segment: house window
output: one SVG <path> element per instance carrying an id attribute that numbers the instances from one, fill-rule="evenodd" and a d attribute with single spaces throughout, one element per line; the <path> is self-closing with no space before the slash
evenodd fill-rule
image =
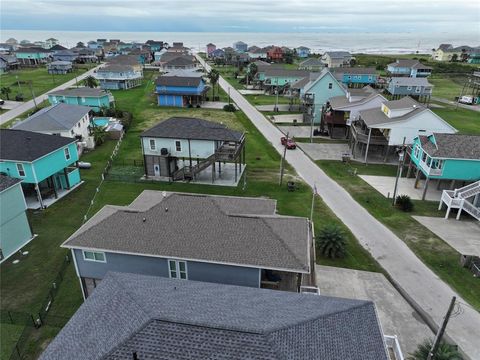
<path id="1" fill-rule="evenodd" d="M 26 176 L 23 164 L 19 163 L 16 164 L 19 176 L 24 177 Z"/>
<path id="2" fill-rule="evenodd" d="M 175 143 L 176 150 L 177 152 L 181 152 L 182 151 L 181 142 L 182 141 L 176 140 Z"/>
<path id="3" fill-rule="evenodd" d="M 74 135 L 74 130 L 71 130 L 71 135 Z"/>
<path id="4" fill-rule="evenodd" d="M 101 262 L 105 263 L 106 261 L 105 253 L 104 252 L 84 251 L 83 252 L 83 257 L 85 261 L 88 261 Z"/>
<path id="5" fill-rule="evenodd" d="M 333 83 L 329 83 L 328 88 L 331 89 L 333 88 Z"/>
<path id="6" fill-rule="evenodd" d="M 169 276 L 170 278 L 181 279 L 187 279 L 187 266 L 185 261 L 173 260 L 168 260 L 169 272 Z"/>
<path id="7" fill-rule="evenodd" d="M 156 150 L 156 144 L 154 139 L 151 139 L 149 140 L 150 150 Z"/>
<path id="8" fill-rule="evenodd" d="M 417 158 L 418 160 L 420 149 L 419 145 L 417 144 L 414 149 L 414 154 L 415 158 Z"/>
<path id="9" fill-rule="evenodd" d="M 68 147 L 64 149 L 64 152 L 66 160 L 70 160 L 70 154 L 69 149 Z"/>
<path id="10" fill-rule="evenodd" d="M 79 129 L 81 125 L 80 121 L 78 124 L 77 122 L 77 126 Z"/>

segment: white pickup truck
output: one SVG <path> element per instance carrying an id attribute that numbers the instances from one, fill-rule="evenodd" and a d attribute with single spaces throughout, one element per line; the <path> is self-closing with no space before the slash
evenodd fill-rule
<path id="1" fill-rule="evenodd" d="M 469 95 L 467 95 L 459 98 L 458 102 L 461 103 L 471 105 L 475 104 L 474 103 L 474 97 Z"/>

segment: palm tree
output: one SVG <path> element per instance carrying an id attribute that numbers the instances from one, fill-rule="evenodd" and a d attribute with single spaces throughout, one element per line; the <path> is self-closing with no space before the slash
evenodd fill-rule
<path id="1" fill-rule="evenodd" d="M 329 224 L 322 229 L 316 239 L 316 246 L 317 250 L 324 256 L 330 258 L 335 258 L 344 257 L 346 250 L 346 243 L 345 236 L 341 228 L 337 225 L 333 224 Z"/>
<path id="2" fill-rule="evenodd" d="M 216 69 L 212 69 L 208 74 L 208 77 L 212 86 L 212 93 L 213 101 L 215 101 L 215 86 L 218 82 L 220 74 L 219 73 Z"/>
<path id="3" fill-rule="evenodd" d="M 98 85 L 98 81 L 92 76 L 87 76 L 83 81 L 83 85 L 90 88 L 96 88 Z"/>
<path id="4" fill-rule="evenodd" d="M 5 96 L 7 99 L 8 101 L 9 99 L 9 95 L 11 92 L 11 88 L 9 87 L 2 87 L 1 90 L 1 94 Z"/>
<path id="5" fill-rule="evenodd" d="M 436 360 L 463 360 L 463 358 L 457 350 L 456 346 L 443 342 L 441 342 L 436 352 L 433 357 Z M 433 343 L 431 339 L 425 339 L 422 343 L 418 345 L 417 349 L 408 357 L 408 360 L 426 360 L 431 349 Z"/>
<path id="6" fill-rule="evenodd" d="M 106 139 L 107 133 L 104 127 L 95 126 L 93 127 L 92 127 L 91 131 L 94 138 L 94 141 L 96 145 L 100 145 L 104 143 Z"/>

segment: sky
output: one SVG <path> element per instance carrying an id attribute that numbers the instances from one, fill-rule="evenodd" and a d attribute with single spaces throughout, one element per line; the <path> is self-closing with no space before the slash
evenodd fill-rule
<path id="1" fill-rule="evenodd" d="M 0 29 L 21 30 L 121 31 L 218 32 L 369 32 L 382 33 L 405 32 L 448 32 L 463 33 L 476 32 L 480 39 L 480 1 L 475 0 L 305 0 L 155 0 L 140 1 L 134 0 L 0 0 Z"/>

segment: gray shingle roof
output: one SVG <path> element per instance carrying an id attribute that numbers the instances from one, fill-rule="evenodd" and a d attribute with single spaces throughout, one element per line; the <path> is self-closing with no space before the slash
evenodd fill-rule
<path id="1" fill-rule="evenodd" d="M 300 63 L 299 65 L 300 67 L 317 66 L 324 66 L 324 64 L 320 59 L 316 58 L 308 58 Z"/>
<path id="2" fill-rule="evenodd" d="M 93 217 L 91 223 L 81 228 L 62 245 L 69 248 L 87 248 L 147 255 L 188 259 L 200 261 L 285 270 L 307 273 L 310 271 L 308 241 L 310 236 L 308 220 L 304 218 L 274 215 L 272 211 L 267 215 L 256 212 L 255 207 L 259 204 L 265 206 L 264 202 L 269 200 L 174 193 L 168 195 L 164 198 L 160 192 L 142 192 L 143 197 L 150 197 L 154 203 L 149 209 L 136 210 L 136 206 L 124 208 L 108 208 Z M 171 241 L 180 237 L 182 241 Z M 270 203 L 266 206 L 271 210 Z"/>
<path id="3" fill-rule="evenodd" d="M 343 110 L 341 109 L 347 110 L 352 107 L 359 105 L 361 105 L 367 103 L 373 99 L 378 96 L 382 98 L 385 102 L 387 100 L 381 95 L 375 92 L 364 98 L 356 101 L 352 101 L 350 102 L 347 97 L 343 96 L 339 96 L 330 98 L 329 101 L 332 108 L 332 109 L 337 110 Z"/>
<path id="4" fill-rule="evenodd" d="M 305 77 L 309 75 L 309 72 L 304 70 L 284 69 L 271 66 L 270 67 L 266 67 L 264 71 L 265 75 L 265 76 L 286 77 Z"/>
<path id="5" fill-rule="evenodd" d="M 13 178 L 9 176 L 5 175 L 4 175 L 0 173 L 0 192 L 4 191 L 5 190 L 22 181 L 21 179 Z"/>
<path id="6" fill-rule="evenodd" d="M 154 83 L 158 86 L 169 86 L 190 87 L 198 87 L 203 80 L 201 77 L 195 76 L 159 76 Z"/>
<path id="7" fill-rule="evenodd" d="M 23 121 L 20 122 L 12 127 L 14 129 L 32 131 L 46 131 L 50 132 L 61 131 L 67 131 L 71 129 L 86 115 L 91 111 L 90 107 L 78 105 L 72 105 L 63 103 L 59 103 L 42 109 L 37 112 Z"/>
<path id="8" fill-rule="evenodd" d="M 294 359 L 318 359 L 341 360 L 365 359 L 388 360 L 382 333 L 373 303 L 369 301 L 355 300 L 254 288 L 187 281 L 123 273 L 109 273 L 39 358 L 43 360 L 70 359 L 84 360 L 107 359 L 132 359 L 132 352 L 136 352 L 139 359 L 237 359 L 241 360 Z"/>
<path id="9" fill-rule="evenodd" d="M 376 74 L 376 69 L 371 67 L 342 67 L 338 68 L 331 68 L 331 72 L 335 73 L 344 74 L 361 74 L 372 75 Z"/>
<path id="10" fill-rule="evenodd" d="M 427 136 L 420 136 L 423 148 L 430 156 L 438 158 L 451 158 L 480 160 L 480 136 L 472 135 L 451 134 L 433 133 L 436 145 L 430 141 Z M 479 162 L 478 176 L 480 177 L 480 164 Z"/>
<path id="11" fill-rule="evenodd" d="M 388 108 L 392 110 L 405 109 L 411 109 L 423 107 L 421 108 L 425 107 L 424 106 L 416 101 L 412 98 L 408 96 L 406 96 L 398 100 L 386 101 L 385 104 Z"/>
<path id="12" fill-rule="evenodd" d="M 32 161 L 61 148 L 71 143 L 76 141 L 75 139 L 52 135 L 43 134 L 30 131 L 26 131 L 14 129 L 0 129 L 0 160 Z"/>
<path id="13" fill-rule="evenodd" d="M 49 93 L 49 95 L 56 96 L 79 97 L 101 97 L 109 95 L 106 91 L 100 88 L 78 87 L 80 88 L 73 88 L 61 90 L 53 91 Z"/>
<path id="14" fill-rule="evenodd" d="M 118 72 L 132 72 L 134 71 L 133 67 L 129 65 L 119 64 L 110 64 L 108 65 L 107 65 L 98 69 L 97 72 L 98 73 Z"/>
<path id="15" fill-rule="evenodd" d="M 388 66 L 395 67 L 406 67 L 420 69 L 432 69 L 432 68 L 422 64 L 421 62 L 417 60 L 407 59 L 399 59 L 395 62 L 388 64 Z"/>
<path id="16" fill-rule="evenodd" d="M 202 119 L 182 117 L 173 117 L 159 123 L 141 134 L 142 137 L 156 137 L 165 138 L 188 139 L 212 140 L 229 141 L 239 141 L 242 137 L 244 133 L 229 129 L 225 125 Z"/>
<path id="17" fill-rule="evenodd" d="M 381 125 L 383 126 L 391 122 L 395 122 L 402 121 L 406 120 L 419 113 L 428 109 L 421 107 L 413 110 L 401 116 L 390 118 L 379 108 L 370 109 L 361 111 L 359 113 L 362 119 L 368 127 L 374 128 L 377 126 Z"/>
<path id="18" fill-rule="evenodd" d="M 330 58 L 341 59 L 346 57 L 350 57 L 352 55 L 348 52 L 344 51 L 327 51 L 329 52 L 325 52 L 325 55 L 329 54 Z"/>
<path id="19" fill-rule="evenodd" d="M 179 57 L 175 57 L 165 62 L 166 65 L 173 66 L 184 66 L 196 64 L 195 63 L 191 56 L 177 56 Z"/>
<path id="20" fill-rule="evenodd" d="M 433 87 L 433 85 L 429 83 L 427 79 L 426 78 L 400 77 L 394 77 L 390 79 L 390 83 L 394 85 L 405 86 L 418 86 L 429 87 Z"/>

